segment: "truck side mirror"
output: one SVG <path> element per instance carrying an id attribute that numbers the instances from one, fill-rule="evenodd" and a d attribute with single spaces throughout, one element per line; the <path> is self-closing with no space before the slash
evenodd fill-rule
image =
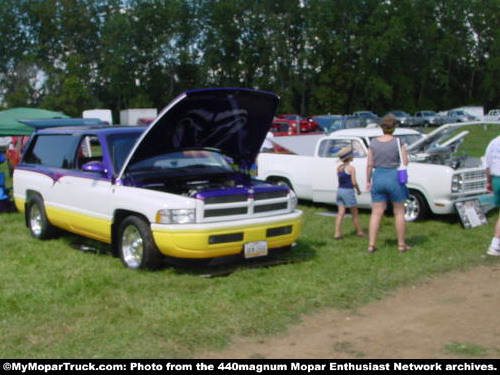
<path id="1" fill-rule="evenodd" d="M 82 168 L 84 171 L 96 173 L 105 174 L 107 173 L 107 170 L 101 161 L 91 161 L 89 162 L 84 164 Z"/>

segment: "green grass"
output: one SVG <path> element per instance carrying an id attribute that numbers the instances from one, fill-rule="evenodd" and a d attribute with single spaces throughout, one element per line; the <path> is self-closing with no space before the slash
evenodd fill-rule
<path id="1" fill-rule="evenodd" d="M 408 241 L 414 248 L 404 255 L 397 252 L 392 217 L 384 218 L 377 254 L 365 253 L 366 241 L 350 235 L 346 224 L 345 241 L 333 241 L 333 219 L 314 214 L 325 208 L 311 205 L 301 205 L 305 212 L 305 228 L 299 244 L 287 255 L 298 262 L 273 267 L 250 269 L 241 265 L 237 271 L 225 277 L 213 278 L 200 277 L 208 271 L 202 268 L 166 268 L 157 272 L 135 272 L 123 268 L 119 260 L 110 256 L 79 252 L 71 247 L 71 242 L 80 238 L 68 234 L 52 241 L 36 241 L 30 237 L 20 214 L 0 215 L 2 243 L 0 250 L 0 349 L 3 358 L 169 358 L 190 357 L 196 350 L 223 348 L 233 335 L 266 335 L 283 331 L 289 325 L 298 322 L 301 314 L 310 314 L 320 308 L 353 309 L 373 300 L 382 298 L 398 287 L 415 283 L 454 270 L 462 270 L 479 265 L 496 264 L 497 260 L 484 256 L 493 228 L 494 216 L 488 225 L 465 231 L 456 219 L 441 219 L 407 225 Z M 363 227 L 367 227 L 369 213 L 365 212 L 361 216 Z"/>
<path id="2" fill-rule="evenodd" d="M 426 222 L 407 224 L 407 240 L 414 249 L 404 254 L 398 254 L 392 216 L 383 218 L 376 254 L 366 254 L 367 240 L 357 238 L 352 231 L 350 219 L 346 219 L 343 229 L 345 240 L 333 241 L 334 218 L 316 215 L 332 207 L 302 203 L 301 207 L 304 211 L 304 228 L 298 245 L 283 257 L 294 261 L 288 264 L 263 268 L 250 268 L 242 264 L 229 268 L 236 271 L 225 277 L 206 278 L 207 268 L 182 268 L 168 267 L 156 272 L 138 272 L 125 269 L 119 260 L 110 256 L 75 250 L 72 242 L 83 242 L 82 238 L 67 233 L 51 241 L 38 241 L 31 238 L 20 214 L 0 214 L 0 352 L 2 358 L 186 358 L 203 349 L 218 349 L 228 345 L 233 336 L 270 335 L 283 331 L 305 314 L 311 314 L 321 308 L 354 309 L 370 301 L 383 298 L 400 287 L 415 284 L 451 271 L 461 271 L 475 266 L 498 264 L 499 260 L 485 255 L 497 216 L 491 212 L 488 225 L 465 231 L 456 217 L 434 217 Z M 369 211 L 362 211 L 361 222 L 366 231 L 368 225 Z"/>
<path id="3" fill-rule="evenodd" d="M 468 343 L 457 342 L 453 342 L 448 344 L 444 346 L 444 352 L 449 355 L 455 355 L 464 358 L 479 357 L 483 357 L 488 354 L 488 350 L 480 346 L 474 344 Z"/>

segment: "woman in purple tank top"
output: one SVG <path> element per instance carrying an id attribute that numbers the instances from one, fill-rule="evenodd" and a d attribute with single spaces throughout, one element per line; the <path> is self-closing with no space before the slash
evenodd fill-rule
<path id="1" fill-rule="evenodd" d="M 357 236 L 364 237 L 362 229 L 359 222 L 359 213 L 357 205 L 357 202 L 354 191 L 356 191 L 359 196 L 361 193 L 356 180 L 355 168 L 349 164 L 353 159 L 353 151 L 352 147 L 345 147 L 339 151 L 338 155 L 342 163 L 337 169 L 337 172 L 339 183 L 336 200 L 338 208 L 338 212 L 336 218 L 334 238 L 338 240 L 343 238 L 341 234 L 341 226 L 347 208 L 349 208 L 352 215 L 353 223 Z"/>

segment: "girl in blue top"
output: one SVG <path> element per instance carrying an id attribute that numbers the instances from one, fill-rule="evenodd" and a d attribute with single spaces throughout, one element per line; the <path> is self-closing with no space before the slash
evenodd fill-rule
<path id="1" fill-rule="evenodd" d="M 338 155 L 342 163 L 337 169 L 337 172 L 339 183 L 336 200 L 338 209 L 335 226 L 335 233 L 334 238 L 338 240 L 343 238 L 341 234 L 341 226 L 347 208 L 349 208 L 352 215 L 353 223 L 356 233 L 360 237 L 365 237 L 359 222 L 359 214 L 355 192 L 359 195 L 361 193 L 356 180 L 355 168 L 349 164 L 353 159 L 353 148 L 349 146 L 341 149 Z"/>

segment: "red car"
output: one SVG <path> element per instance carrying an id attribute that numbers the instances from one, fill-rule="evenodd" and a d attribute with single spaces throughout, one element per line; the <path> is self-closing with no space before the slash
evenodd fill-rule
<path id="1" fill-rule="evenodd" d="M 276 117 L 281 120 L 285 120 L 293 124 L 296 128 L 299 122 L 299 127 L 300 133 L 304 133 L 315 132 L 320 130 L 319 124 L 311 118 L 306 118 L 302 117 L 297 114 L 283 114 Z"/>
<path id="2" fill-rule="evenodd" d="M 275 136 L 296 135 L 297 133 L 296 128 L 296 124 L 291 122 L 287 120 L 279 119 L 274 119 L 270 128 L 270 130 L 273 134 Z"/>

